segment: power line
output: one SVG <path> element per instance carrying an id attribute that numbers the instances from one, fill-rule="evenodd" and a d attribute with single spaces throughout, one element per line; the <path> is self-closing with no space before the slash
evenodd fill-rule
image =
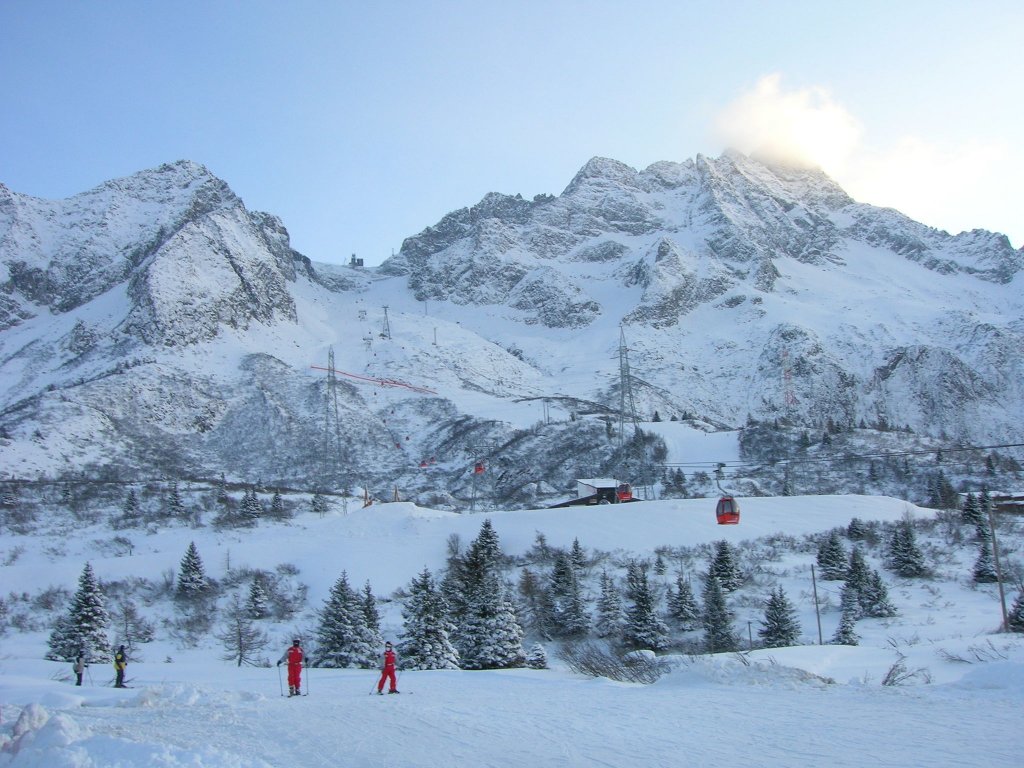
<path id="1" fill-rule="evenodd" d="M 657 466 L 671 468 L 714 469 L 720 466 L 731 468 L 746 468 L 782 465 L 866 461 L 938 454 L 942 455 L 1012 448 L 1024 448 L 1024 443 L 993 444 L 992 445 L 948 447 L 885 452 L 861 453 L 863 454 L 837 453 L 815 457 L 784 458 L 755 461 L 722 461 L 718 460 L 685 462 L 666 462 Z"/>

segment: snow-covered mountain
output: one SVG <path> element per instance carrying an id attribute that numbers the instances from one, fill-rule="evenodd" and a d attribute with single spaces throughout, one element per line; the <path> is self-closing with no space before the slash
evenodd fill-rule
<path id="1" fill-rule="evenodd" d="M 1018 442 L 1024 410 L 1024 307 L 1020 275 L 1024 257 L 1004 236 L 979 230 L 954 236 L 923 226 L 894 211 L 857 203 L 819 171 L 782 168 L 729 152 L 720 158 L 656 164 L 642 171 L 599 157 L 588 162 L 560 195 L 525 199 L 493 193 L 406 240 L 398 254 L 374 270 L 315 264 L 291 249 L 284 225 L 274 216 L 249 211 L 226 184 L 195 163 L 179 162 L 114 181 L 63 201 L 40 200 L 0 187 L 0 469 L 9 477 L 218 476 L 250 482 L 435 493 L 428 503 L 444 503 L 448 494 L 526 504 L 545 492 L 565 490 L 574 477 L 617 472 L 625 457 L 616 434 L 622 402 L 634 402 L 638 420 L 675 417 L 705 429 L 739 428 L 754 422 L 789 424 L 819 437 L 825 430 L 899 431 L 929 445 Z M 621 337 L 627 341 L 631 390 L 621 391 Z M 339 373 L 333 387 L 324 371 L 331 350 Z M 404 381 L 417 389 L 379 385 L 380 380 Z M 778 491 L 764 475 L 755 491 Z"/>

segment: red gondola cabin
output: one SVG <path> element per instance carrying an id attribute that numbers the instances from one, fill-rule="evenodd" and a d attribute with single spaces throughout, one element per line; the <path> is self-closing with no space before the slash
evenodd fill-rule
<path id="1" fill-rule="evenodd" d="M 734 524 L 738 524 L 740 517 L 740 508 L 737 500 L 730 496 L 724 496 L 719 499 L 716 509 L 717 522 L 721 525 Z"/>

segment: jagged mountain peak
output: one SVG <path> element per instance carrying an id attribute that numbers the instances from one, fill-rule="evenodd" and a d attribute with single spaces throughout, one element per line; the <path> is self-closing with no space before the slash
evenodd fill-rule
<path id="1" fill-rule="evenodd" d="M 655 163 L 640 171 L 608 158 L 592 158 L 559 196 L 490 193 L 405 240 L 400 253 L 376 270 L 313 265 L 291 249 L 283 222 L 269 214 L 249 212 L 229 187 L 200 164 L 183 161 L 144 171 L 54 204 L 0 189 L 0 394 L 0 443 L 58 465 L 79 468 L 95 461 L 98 434 L 109 461 L 164 472 L 183 470 L 312 482 L 323 470 L 325 384 L 309 375 L 309 365 L 335 347 L 338 368 L 364 378 L 336 383 L 341 455 L 333 477 L 405 478 L 422 486 L 462 483 L 459 464 L 483 445 L 499 445 L 510 463 L 494 493 L 515 496 L 536 479 L 558 486 L 578 471 L 615 472 L 607 425 L 622 402 L 616 344 L 623 329 L 628 338 L 638 417 L 678 415 L 696 424 L 739 427 L 751 419 L 795 423 L 819 434 L 824 423 L 906 425 L 920 434 L 966 440 L 1008 439 L 1021 419 L 1023 310 L 1016 281 L 1022 256 L 1001 236 L 979 230 L 952 237 L 892 211 L 854 202 L 825 174 L 728 153 L 720 157 Z M 425 386 L 430 395 L 365 388 L 366 382 L 398 380 Z M 409 472 L 432 456 L 448 457 L 447 475 Z M 542 429 L 535 428 L 539 400 L 560 414 Z"/>

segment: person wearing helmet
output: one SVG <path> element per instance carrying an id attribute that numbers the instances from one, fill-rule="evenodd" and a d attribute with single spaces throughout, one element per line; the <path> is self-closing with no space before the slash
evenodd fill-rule
<path id="1" fill-rule="evenodd" d="M 296 696 L 301 694 L 301 674 L 304 655 L 299 639 L 295 638 L 291 647 L 286 650 L 286 651 L 278 661 L 276 666 L 280 666 L 283 662 L 287 662 L 289 694 L 289 696 Z"/>
<path id="2" fill-rule="evenodd" d="M 388 694 L 394 694 L 398 693 L 396 675 L 396 655 L 390 642 L 386 642 L 384 651 L 382 673 L 378 685 L 378 695 L 383 694 L 384 681 L 388 680 L 390 684 Z"/>

